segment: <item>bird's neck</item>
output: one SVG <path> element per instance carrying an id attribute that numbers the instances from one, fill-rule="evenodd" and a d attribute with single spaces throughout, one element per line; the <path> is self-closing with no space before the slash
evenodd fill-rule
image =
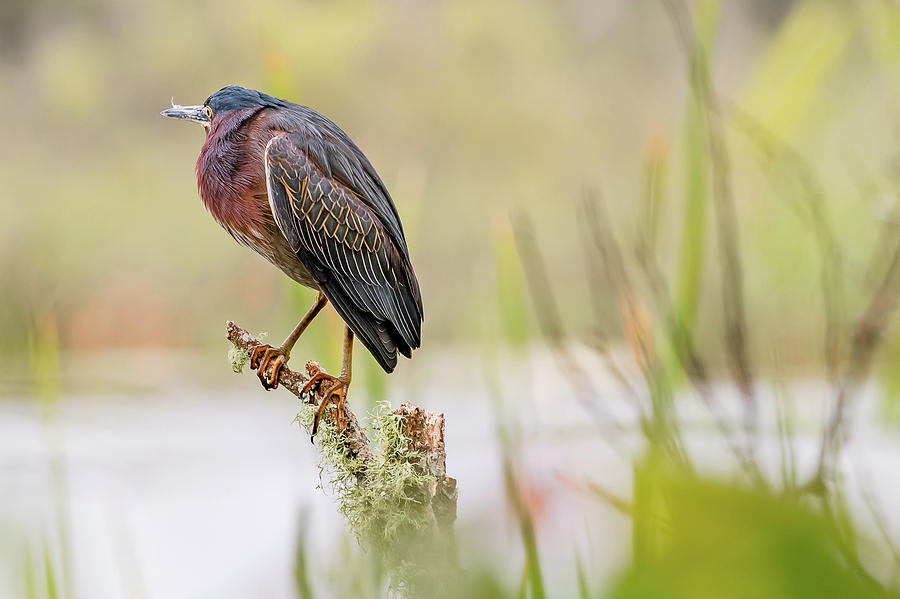
<path id="1" fill-rule="evenodd" d="M 198 188 L 204 204 L 218 222 L 230 230 L 242 223 L 249 223 L 258 218 L 246 200 L 248 192 L 252 192 L 252 188 L 259 185 L 259 173 L 262 155 L 252 150 L 253 142 L 248 139 L 246 123 L 260 108 L 256 107 L 231 111 L 218 117 L 209 130 L 196 164 Z"/>

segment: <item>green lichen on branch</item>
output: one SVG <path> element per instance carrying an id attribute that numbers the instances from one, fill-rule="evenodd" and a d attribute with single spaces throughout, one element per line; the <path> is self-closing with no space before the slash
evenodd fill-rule
<path id="1" fill-rule="evenodd" d="M 249 361 L 250 355 L 246 350 L 233 344 L 228 348 L 227 357 L 229 362 L 234 373 L 241 374 Z M 267 332 L 262 332 L 256 335 L 256 339 L 263 339 L 267 336 Z"/>
<path id="2" fill-rule="evenodd" d="M 334 493 L 340 510 L 361 547 L 376 556 L 395 593 L 406 598 L 425 597 L 437 598 L 451 597 L 459 571 L 453 527 L 456 515 L 456 481 L 446 475 L 443 416 L 428 413 L 413 404 L 404 403 L 395 411 L 385 402 L 378 405 L 369 419 L 371 440 L 351 410 L 344 412 L 345 429 L 339 433 L 337 429 L 336 407 L 329 403 L 320 420 L 315 442 L 320 453 L 319 466 L 320 481 Z M 311 430 L 318 402 L 323 400 L 316 385 L 309 394 L 303 392 L 314 362 L 307 362 L 306 374 L 284 367 L 278 373 L 278 385 L 294 394 L 301 402 L 296 419 L 307 431 Z M 228 356 L 234 371 L 240 372 L 259 340 L 230 320 L 226 325 L 226 337 L 236 348 Z"/>
<path id="3" fill-rule="evenodd" d="M 433 525 L 433 514 L 427 509 L 428 492 L 436 482 L 436 476 L 424 472 L 418 467 L 419 453 L 410 449 L 408 441 L 401 432 L 402 416 L 392 413 L 389 403 L 378 403 L 370 419 L 373 436 L 371 443 L 372 454 L 365 463 L 349 455 L 342 436 L 332 422 L 323 420 L 316 437 L 320 455 L 320 473 L 337 498 L 340 510 L 347 520 L 353 533 L 364 547 L 388 549 L 410 535 Z M 303 404 L 297 418 L 307 430 L 311 427 L 315 411 L 314 406 Z"/>
<path id="4" fill-rule="evenodd" d="M 420 596 L 410 592 L 423 576 L 433 577 L 428 571 L 446 566 L 435 558 L 434 539 L 438 533 L 430 499 L 437 482 L 437 477 L 420 466 L 423 453 L 410 449 L 409 441 L 402 432 L 403 416 L 393 412 L 388 402 L 378 403 L 370 418 L 372 437 L 370 444 L 371 453 L 365 463 L 353 457 L 332 419 L 323 418 L 315 441 L 320 452 L 320 478 L 335 495 L 340 510 L 361 547 L 376 554 L 389 575 L 392 589 L 406 596 Z M 297 421 L 308 431 L 311 427 L 315 411 L 312 405 L 302 404 Z"/>

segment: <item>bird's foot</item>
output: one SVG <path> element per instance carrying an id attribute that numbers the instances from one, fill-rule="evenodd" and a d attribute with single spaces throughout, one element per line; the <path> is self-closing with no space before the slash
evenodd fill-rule
<path id="1" fill-rule="evenodd" d="M 343 432 L 345 425 L 345 414 L 344 410 L 349 382 L 330 375 L 321 368 L 317 362 L 311 360 L 307 362 L 306 369 L 309 376 L 309 380 L 302 389 L 302 395 L 314 390 L 315 395 L 318 402 L 318 408 L 316 412 L 311 433 L 314 437 L 318 429 L 319 421 L 328 403 L 333 401 L 337 407 L 337 424 L 339 432 Z"/>
<path id="2" fill-rule="evenodd" d="M 249 364 L 251 369 L 256 370 L 263 387 L 267 390 L 271 390 L 277 388 L 278 384 L 278 377 L 282 368 L 286 363 L 289 356 L 280 348 L 274 348 L 267 344 L 262 344 L 257 346 L 251 351 Z"/>

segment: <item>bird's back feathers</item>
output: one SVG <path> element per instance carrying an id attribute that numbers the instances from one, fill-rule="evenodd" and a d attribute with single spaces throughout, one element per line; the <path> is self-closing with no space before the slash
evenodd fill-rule
<path id="1" fill-rule="evenodd" d="M 371 166 L 354 146 L 348 147 L 342 138 L 300 129 L 275 136 L 266 147 L 266 168 L 269 200 L 276 223 L 298 256 L 345 321 L 388 373 L 396 366 L 398 352 L 408 357 L 419 346 L 423 313 L 420 291 L 409 257 L 398 216 L 389 196 Z"/>

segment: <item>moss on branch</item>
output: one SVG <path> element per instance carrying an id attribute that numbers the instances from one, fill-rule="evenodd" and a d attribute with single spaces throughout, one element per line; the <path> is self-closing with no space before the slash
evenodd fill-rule
<path id="1" fill-rule="evenodd" d="M 336 496 L 339 509 L 361 546 L 377 555 L 388 573 L 392 589 L 407 597 L 430 596 L 450 596 L 458 572 L 453 525 L 456 515 L 456 480 L 446 476 L 443 415 L 431 414 L 408 402 L 393 410 L 387 401 L 378 404 L 369 419 L 372 437 L 370 441 L 355 415 L 345 406 L 345 429 L 339 432 L 337 425 L 337 409 L 331 404 L 324 412 L 314 441 L 319 452 L 320 481 Z M 301 393 L 308 376 L 285 367 L 279 373 L 278 384 L 293 393 L 301 402 L 296 421 L 309 433 L 320 398 Z M 233 371 L 241 373 L 249 358 L 249 352 L 261 342 L 230 320 L 226 325 L 226 336 L 233 346 L 228 353 Z"/>

